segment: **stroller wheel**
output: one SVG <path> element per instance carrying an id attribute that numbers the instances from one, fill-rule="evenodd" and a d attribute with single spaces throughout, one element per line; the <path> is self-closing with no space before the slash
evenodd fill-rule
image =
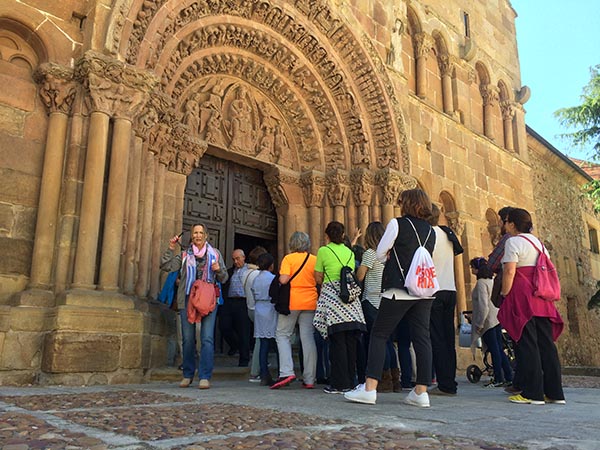
<path id="1" fill-rule="evenodd" d="M 476 365 L 471 365 L 466 368 L 466 373 L 468 380 L 472 383 L 476 383 L 481 379 L 482 373 L 481 369 Z"/>

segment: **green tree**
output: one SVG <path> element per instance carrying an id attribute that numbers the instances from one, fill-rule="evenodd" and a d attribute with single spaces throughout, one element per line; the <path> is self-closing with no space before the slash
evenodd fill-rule
<path id="1" fill-rule="evenodd" d="M 591 144 L 594 154 L 591 156 L 596 160 L 600 159 L 600 64 L 590 68 L 591 78 L 589 82 L 583 89 L 583 93 L 581 97 L 582 103 L 581 105 L 559 109 L 554 114 L 559 120 L 561 124 L 568 129 L 573 129 L 572 132 L 561 134 L 561 136 L 571 141 L 575 146 L 588 148 Z M 593 180 L 582 187 L 583 192 L 593 202 L 595 211 L 600 214 L 600 180 Z"/>
<path id="2" fill-rule="evenodd" d="M 583 93 L 581 97 L 582 105 L 559 109 L 554 114 L 563 126 L 574 131 L 562 134 L 561 136 L 566 138 L 572 142 L 575 146 L 586 147 L 591 144 L 595 153 L 593 158 L 600 159 L 600 65 L 590 68 L 591 78 L 589 82 L 583 89 Z"/>

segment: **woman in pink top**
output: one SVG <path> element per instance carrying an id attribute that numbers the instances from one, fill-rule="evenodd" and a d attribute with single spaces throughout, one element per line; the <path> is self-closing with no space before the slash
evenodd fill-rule
<path id="1" fill-rule="evenodd" d="M 502 289 L 500 295 L 505 298 L 498 313 L 498 319 L 516 344 L 516 352 L 519 376 L 522 393 L 508 397 L 511 402 L 528 404 L 565 403 L 561 379 L 561 369 L 557 349 L 554 343 L 563 330 L 563 321 L 553 302 L 535 296 L 533 280 L 539 253 L 536 247 L 545 251 L 540 240 L 531 233 L 533 226 L 530 214 L 525 209 L 515 208 L 509 212 L 504 228 L 513 236 L 506 241 L 504 255 L 502 259 L 503 267 Z"/>

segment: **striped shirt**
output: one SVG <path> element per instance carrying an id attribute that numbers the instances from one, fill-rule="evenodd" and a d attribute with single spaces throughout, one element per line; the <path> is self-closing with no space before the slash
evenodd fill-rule
<path id="1" fill-rule="evenodd" d="M 374 307 L 378 309 L 380 304 L 381 290 L 382 278 L 384 266 L 377 258 L 376 251 L 373 249 L 368 249 L 364 252 L 361 264 L 362 265 L 368 268 L 364 281 L 363 296 L 363 301 L 369 301 Z"/>

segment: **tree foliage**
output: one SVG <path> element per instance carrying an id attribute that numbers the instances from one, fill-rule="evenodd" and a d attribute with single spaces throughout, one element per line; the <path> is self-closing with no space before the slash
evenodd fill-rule
<path id="1" fill-rule="evenodd" d="M 582 105 L 559 109 L 554 113 L 562 125 L 568 129 L 575 130 L 561 135 L 571 141 L 575 146 L 584 147 L 591 145 L 594 151 L 594 159 L 600 159 L 600 64 L 594 67 L 590 68 L 591 78 L 589 82 L 583 89 L 583 93 L 581 97 Z"/>

